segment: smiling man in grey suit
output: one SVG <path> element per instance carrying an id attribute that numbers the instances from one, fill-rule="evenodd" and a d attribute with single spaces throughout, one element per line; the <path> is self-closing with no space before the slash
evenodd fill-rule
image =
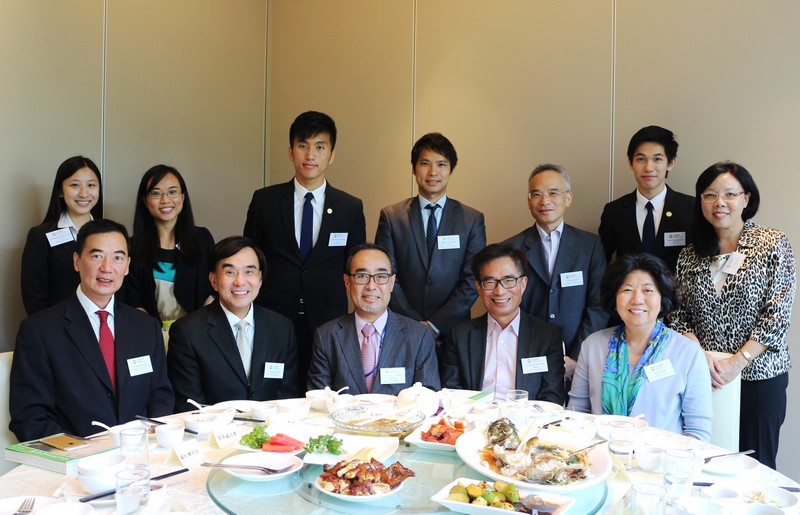
<path id="1" fill-rule="evenodd" d="M 529 284 L 522 301 L 522 308 L 526 313 L 561 327 L 565 348 L 565 375 L 568 380 L 572 377 L 583 340 L 590 334 L 606 327 L 608 316 L 600 307 L 599 294 L 600 283 L 606 268 L 606 260 L 600 240 L 597 236 L 564 223 L 565 210 L 571 205 L 573 198 L 568 174 L 562 166 L 551 164 L 544 164 L 536 167 L 530 175 L 528 183 L 528 206 L 535 221 L 534 225 L 505 241 L 526 255 L 531 270 Z"/>
<path id="2" fill-rule="evenodd" d="M 334 391 L 348 385 L 350 394 L 378 393 L 394 395 L 417 382 L 433 390 L 440 390 L 440 384 L 433 332 L 427 327 L 388 309 L 395 283 L 394 267 L 390 257 L 385 250 L 375 244 L 364 244 L 356 247 L 348 260 L 344 277 L 345 285 L 356 311 L 324 324 L 315 332 L 313 353 L 307 383 L 309 390 L 330 386 Z"/>
<path id="3" fill-rule="evenodd" d="M 294 328 L 290 320 L 283 316 L 253 303 L 261 288 L 265 257 L 250 239 L 234 235 L 217 242 L 209 256 L 209 280 L 218 297 L 214 302 L 178 320 L 171 326 L 168 359 L 169 376 L 175 390 L 177 412 L 193 409 L 187 398 L 207 405 L 229 400 L 266 400 L 295 397 L 303 393 L 303 385 L 298 370 Z"/>
<path id="4" fill-rule="evenodd" d="M 444 337 L 455 324 L 469 319 L 471 308 L 477 297 L 469 261 L 486 243 L 485 226 L 483 214 L 446 195 L 447 185 L 459 158 L 450 140 L 438 133 L 428 133 L 416 142 L 411 153 L 412 172 L 418 185 L 418 195 L 382 209 L 374 242 L 385 248 L 397 264 L 397 282 L 390 305 L 393 311 L 421 322 Z"/>
<path id="5" fill-rule="evenodd" d="M 472 267 L 479 296 L 487 310 L 487 314 L 455 326 L 446 342 L 441 371 L 442 385 L 447 388 L 492 391 L 498 400 L 505 400 L 507 391 L 513 389 L 528 390 L 529 398 L 563 404 L 565 399 L 564 370 L 561 329 L 524 313 L 519 307 L 528 283 L 526 259 L 521 252 L 506 244 L 492 244 L 478 252 L 472 260 Z"/>

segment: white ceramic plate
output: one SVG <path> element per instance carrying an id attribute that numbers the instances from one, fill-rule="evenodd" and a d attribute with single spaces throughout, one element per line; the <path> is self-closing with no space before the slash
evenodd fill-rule
<path id="1" fill-rule="evenodd" d="M 314 483 L 315 488 L 324 493 L 334 498 L 349 502 L 371 502 L 391 495 L 399 491 L 402 487 L 404 483 L 401 483 L 386 493 L 367 496 L 354 496 L 335 493 L 325 490 L 322 486 L 322 482 L 321 478 L 317 477 Z"/>
<path id="2" fill-rule="evenodd" d="M 342 455 L 306 453 L 303 460 L 305 463 L 322 465 L 326 464 L 333 465 L 366 447 L 370 447 L 375 449 L 374 458 L 382 462 L 391 457 L 397 450 L 399 446 L 399 438 L 395 437 L 375 437 L 345 434 L 334 434 L 333 436 L 343 441 L 342 447 L 346 452 Z"/>
<path id="3" fill-rule="evenodd" d="M 353 396 L 361 402 L 373 404 L 382 405 L 394 406 L 397 399 L 396 396 L 385 394 L 361 394 Z"/>
<path id="4" fill-rule="evenodd" d="M 530 415 L 534 417 L 541 416 L 550 416 L 561 413 L 564 410 L 562 406 L 558 404 L 546 401 L 536 400 L 529 400 L 528 404 L 530 408 Z M 541 412 L 534 407 L 537 406 L 543 410 L 543 412 Z"/>
<path id="5" fill-rule="evenodd" d="M 463 513 L 471 515 L 487 515 L 505 513 L 513 513 L 499 508 L 483 506 L 449 500 L 447 498 L 452 487 L 460 483 L 465 486 L 481 482 L 471 478 L 459 478 L 442 488 L 438 493 L 431 497 L 431 500 L 440 504 L 457 513 Z M 546 503 L 560 506 L 553 514 L 558 515 L 566 512 L 572 504 L 576 502 L 574 498 L 550 493 L 535 492 L 530 490 L 520 489 L 518 491 L 520 498 L 535 494 L 541 496 Z"/>
<path id="6" fill-rule="evenodd" d="M 404 438 L 405 443 L 410 443 L 420 448 L 432 450 L 446 451 L 455 452 L 455 445 L 436 442 L 429 442 L 422 439 L 421 433 L 430 429 L 432 425 L 437 423 L 441 419 L 438 417 L 434 417 L 425 422 L 410 434 Z"/>
<path id="7" fill-rule="evenodd" d="M 760 463 L 750 456 L 742 455 L 735 455 L 726 457 L 716 458 L 703 465 L 703 470 L 706 472 L 719 475 L 736 475 L 742 472 L 756 468 Z"/>
<path id="8" fill-rule="evenodd" d="M 515 484 L 520 489 L 534 489 L 541 492 L 556 493 L 568 492 L 592 486 L 601 482 L 608 476 L 612 468 L 612 461 L 605 446 L 600 446 L 588 451 L 588 457 L 590 461 L 589 477 L 564 485 L 550 485 L 530 483 L 506 477 L 494 471 L 481 463 L 480 452 L 486 445 L 486 438 L 482 428 L 467 432 L 456 441 L 456 451 L 464 463 L 477 472 L 491 478 Z M 581 447 L 575 447 L 576 451 Z"/>
<path id="9" fill-rule="evenodd" d="M 225 464 L 254 465 L 266 467 L 279 470 L 287 467 L 291 467 L 288 471 L 272 474 L 265 474 L 256 470 L 250 470 L 230 468 L 225 468 L 222 470 L 235 477 L 246 481 L 255 482 L 265 482 L 277 480 L 300 469 L 303 464 L 302 460 L 290 454 L 266 453 L 244 453 L 228 457 L 221 462 Z"/>
<path id="10" fill-rule="evenodd" d="M 261 403 L 256 401 L 242 400 L 231 400 L 218 403 L 213 405 L 214 408 L 232 408 L 239 411 L 243 414 L 250 413 L 254 405 L 258 405 Z M 241 415 L 238 412 L 237 415 Z"/>
<path id="11" fill-rule="evenodd" d="M 60 500 L 52 497 L 36 496 L 22 496 L 18 497 L 0 499 L 0 515 L 11 515 L 16 514 L 17 510 L 27 497 L 35 497 L 34 510 L 41 507 L 59 502 L 62 502 Z"/>
<path id="12" fill-rule="evenodd" d="M 596 417 L 597 423 L 597 435 L 601 438 L 607 440 L 610 438 L 608 426 L 609 422 L 614 421 L 632 421 L 634 424 L 634 431 L 638 432 L 648 427 L 648 423 L 641 418 L 636 418 L 624 416 L 612 415 L 599 415 Z"/>
<path id="13" fill-rule="evenodd" d="M 491 403 L 494 399 L 494 395 L 490 392 L 485 392 L 473 390 L 459 389 L 448 389 L 447 392 L 452 399 L 467 399 L 485 393 L 487 394 L 476 400 L 476 404 Z M 440 393 L 440 403 L 444 400 L 445 394 Z"/>
<path id="14" fill-rule="evenodd" d="M 283 433 L 304 443 L 307 444 L 310 438 L 333 433 L 334 429 L 327 427 L 316 426 L 305 424 L 283 423 L 270 424 L 267 428 L 267 434 L 273 436 L 278 433 Z M 254 452 L 260 451 L 260 449 L 253 449 L 237 443 L 232 446 L 236 449 Z M 304 452 L 302 448 L 292 453 L 270 453 L 273 454 L 297 454 Z"/>

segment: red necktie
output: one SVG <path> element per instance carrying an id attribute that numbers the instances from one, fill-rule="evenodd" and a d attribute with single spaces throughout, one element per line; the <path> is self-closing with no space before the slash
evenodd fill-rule
<path id="1" fill-rule="evenodd" d="M 116 392 L 115 361 L 115 353 L 114 338 L 107 321 L 109 313 L 103 310 L 100 310 L 95 313 L 100 317 L 99 344 L 111 381 L 113 387 Z"/>

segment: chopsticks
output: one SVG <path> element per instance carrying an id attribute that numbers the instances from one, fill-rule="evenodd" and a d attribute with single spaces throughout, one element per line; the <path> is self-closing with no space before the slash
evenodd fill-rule
<path id="1" fill-rule="evenodd" d="M 139 415 L 136 415 L 136 419 L 148 422 L 152 424 L 159 425 L 164 425 L 168 423 L 166 422 L 154 419 Z M 196 435 L 200 434 L 198 432 L 184 427 L 184 431 L 190 434 Z"/>
<path id="2" fill-rule="evenodd" d="M 107 496 L 114 495 L 117 489 L 112 489 L 92 495 L 84 497 L 79 499 L 79 502 L 88 502 L 102 498 Z M 164 479 L 180 474 L 190 471 L 188 468 L 184 468 L 175 471 L 157 476 L 150 479 L 152 481 L 156 481 Z"/>

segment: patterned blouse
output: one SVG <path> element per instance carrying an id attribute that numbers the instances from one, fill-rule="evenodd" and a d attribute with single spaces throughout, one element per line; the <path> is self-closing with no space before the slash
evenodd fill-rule
<path id="1" fill-rule="evenodd" d="M 691 244 L 682 250 L 678 261 L 676 275 L 684 298 L 679 308 L 668 317 L 668 326 L 680 333 L 694 333 L 705 350 L 736 353 L 746 341 L 753 340 L 769 347 L 742 370 L 742 379 L 749 381 L 769 379 L 789 371 L 791 364 L 786 337 L 791 319 L 791 312 L 796 286 L 796 264 L 788 239 L 782 232 L 755 224 L 752 220 L 747 219 L 736 250 L 745 256 L 744 262 L 735 274 L 729 275 L 718 297 L 712 281 L 710 265 L 714 257 L 700 257 Z"/>

